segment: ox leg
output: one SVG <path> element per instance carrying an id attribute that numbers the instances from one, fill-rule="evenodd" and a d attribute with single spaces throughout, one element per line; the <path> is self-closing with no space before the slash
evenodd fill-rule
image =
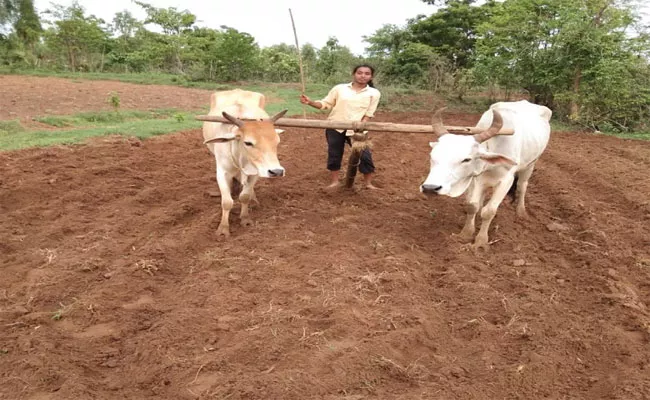
<path id="1" fill-rule="evenodd" d="M 252 221 L 249 215 L 249 208 L 251 200 L 255 199 L 254 186 L 259 176 L 243 176 L 244 183 L 241 194 L 239 195 L 239 199 L 241 203 L 240 219 L 242 226 L 248 226 L 252 225 Z"/>
<path id="2" fill-rule="evenodd" d="M 224 171 L 217 168 L 216 178 L 221 194 L 222 216 L 221 221 L 217 230 L 217 235 L 222 235 L 226 237 L 230 237 L 229 224 L 229 215 L 234 203 L 231 194 L 232 177 L 228 176 Z"/>
<path id="3" fill-rule="evenodd" d="M 481 210 L 481 226 L 479 232 L 476 237 L 473 245 L 475 249 L 483 248 L 487 250 L 488 242 L 488 231 L 491 223 L 495 216 L 499 206 L 507 194 L 509 189 L 513 183 L 514 177 L 513 173 L 509 173 L 504 178 L 495 188 L 491 197 L 487 203 Z"/>
<path id="4" fill-rule="evenodd" d="M 525 206 L 525 197 L 527 190 L 528 182 L 533 172 L 535 166 L 534 162 L 525 169 L 519 172 L 519 178 L 517 188 L 516 197 L 517 201 L 516 212 L 517 216 L 523 219 L 527 219 L 528 215 Z"/>
<path id="5" fill-rule="evenodd" d="M 469 191 L 468 191 L 466 207 L 466 218 L 464 226 L 458 236 L 460 239 L 468 241 L 474 237 L 475 229 L 475 217 L 482 205 L 484 197 L 484 191 L 481 185 L 476 178 L 472 183 Z"/>
<path id="6" fill-rule="evenodd" d="M 254 186 L 259 178 L 259 176 L 255 175 L 257 176 L 252 176 L 248 178 L 251 180 L 250 187 L 250 201 L 254 202 L 257 205 L 259 205 L 259 202 L 256 196 L 256 192 L 254 190 Z"/>

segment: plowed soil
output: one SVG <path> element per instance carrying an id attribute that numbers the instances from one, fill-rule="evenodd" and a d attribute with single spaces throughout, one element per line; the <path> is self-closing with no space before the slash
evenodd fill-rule
<path id="1" fill-rule="evenodd" d="M 221 201 L 207 193 L 216 189 L 213 160 L 203 144 L 199 129 L 145 140 L 106 137 L 81 145 L 0 153 L 0 399 L 642 399 L 650 399 L 650 147 L 648 143 L 573 132 L 555 132 L 530 182 L 528 198 L 529 221 L 518 220 L 509 201 L 501 205 L 492 226 L 490 251 L 473 252 L 455 237 L 464 222 L 462 199 L 421 196 L 417 189 L 428 171 L 428 136 L 420 134 L 372 134 L 379 191 L 366 191 L 358 181 L 355 190 L 326 191 L 324 132 L 312 129 L 286 129 L 280 145 L 280 159 L 288 174 L 283 179 L 260 181 L 256 189 L 259 204 L 252 209 L 253 227 L 240 227 L 237 206 L 231 216 L 231 238 L 216 237 Z M 77 91 L 69 113 L 94 102 L 93 82 L 44 84 L 39 80 L 38 93 L 54 98 Z M 378 113 L 377 121 L 427 124 L 429 116 L 424 113 Z M 163 97 L 185 105 L 195 93 L 167 87 Z M 476 123 L 480 115 L 448 113 L 444 121 L 456 125 Z M 28 88 L 34 78 L 4 76 L 2 82 L 15 81 Z M 128 85 L 135 98 L 149 86 Z M 158 107 L 153 96 L 141 108 Z M 102 82 L 104 90 L 126 84 Z M 29 116 L 26 110 L 15 108 L 8 111 Z M 198 106 L 209 101 L 205 91 Z M 19 96 L 37 96 L 36 90 Z"/>

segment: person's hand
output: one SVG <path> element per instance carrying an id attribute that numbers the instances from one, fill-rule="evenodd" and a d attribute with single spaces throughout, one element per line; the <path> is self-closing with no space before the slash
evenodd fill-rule
<path id="1" fill-rule="evenodd" d="M 368 132 L 360 128 L 356 128 L 358 129 L 354 129 L 354 133 L 359 134 L 364 134 Z M 363 122 L 369 122 L 365 119 L 363 119 L 359 122 L 365 123 Z"/>
<path id="2" fill-rule="evenodd" d="M 310 98 L 303 94 L 301 94 L 300 98 L 300 102 L 303 104 L 311 105 L 311 101 L 312 102 Z"/>

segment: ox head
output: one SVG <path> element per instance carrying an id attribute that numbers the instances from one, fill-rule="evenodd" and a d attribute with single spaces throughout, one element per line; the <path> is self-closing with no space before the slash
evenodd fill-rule
<path id="1" fill-rule="evenodd" d="M 427 194 L 437 194 L 455 197 L 462 195 L 470 185 L 472 178 L 476 177 L 490 165 L 515 165 L 514 161 L 502 155 L 489 152 L 480 144 L 496 135 L 503 125 L 502 116 L 494 109 L 492 125 L 486 130 L 480 133 L 472 135 L 458 135 L 447 132 L 442 123 L 440 115 L 444 108 L 435 112 L 432 122 L 438 141 L 428 143 L 432 149 L 430 153 L 430 171 L 425 181 L 420 187 L 421 192 Z"/>
<path id="2" fill-rule="evenodd" d="M 279 177 L 284 176 L 285 170 L 280 164 L 277 153 L 277 148 L 280 141 L 279 133 L 285 132 L 283 130 L 274 128 L 274 123 L 288 111 L 286 109 L 278 113 L 267 119 L 256 121 L 244 121 L 223 111 L 222 115 L 236 126 L 236 129 L 221 136 L 204 141 L 205 144 L 212 143 L 221 143 L 236 140 L 241 148 L 241 152 L 249 162 L 243 168 L 245 173 L 249 175 L 258 175 L 266 178 Z"/>

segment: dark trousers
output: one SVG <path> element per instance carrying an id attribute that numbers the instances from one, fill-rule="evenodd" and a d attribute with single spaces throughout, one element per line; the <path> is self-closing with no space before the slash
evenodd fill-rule
<path id="1" fill-rule="evenodd" d="M 326 138 L 328 146 L 328 150 L 327 169 L 331 171 L 340 171 L 346 141 L 351 146 L 350 138 L 346 137 L 345 133 L 341 133 L 333 129 L 326 129 Z M 365 149 L 361 152 L 359 170 L 363 174 L 373 173 L 376 170 L 372 159 L 372 155 L 370 149 Z"/>

